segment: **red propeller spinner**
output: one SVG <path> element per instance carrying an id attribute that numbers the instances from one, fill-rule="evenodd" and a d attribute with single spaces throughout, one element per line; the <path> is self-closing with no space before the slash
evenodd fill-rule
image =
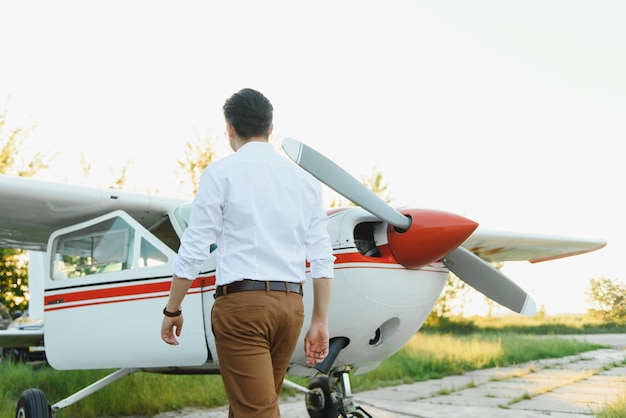
<path id="1" fill-rule="evenodd" d="M 478 227 L 478 223 L 464 217 L 447 212 L 424 209 L 402 209 L 398 211 L 412 220 L 408 230 L 402 231 L 390 224 L 387 231 L 389 247 L 397 262 L 409 269 L 416 269 L 441 259 L 463 243 L 474 231 Z"/>

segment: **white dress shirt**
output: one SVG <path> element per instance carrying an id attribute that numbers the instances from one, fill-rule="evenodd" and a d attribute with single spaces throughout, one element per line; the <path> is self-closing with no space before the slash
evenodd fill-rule
<path id="1" fill-rule="evenodd" d="M 218 286 L 245 279 L 301 282 L 305 280 L 306 259 L 310 262 L 311 278 L 333 277 L 333 264 L 335 259 L 327 229 L 327 215 L 322 202 L 321 184 L 298 166 L 278 153 L 271 144 L 263 142 L 248 142 L 233 154 L 210 164 L 202 174 L 197 193 L 193 203 L 188 227 L 183 234 L 174 270 L 176 276 L 193 280 L 198 276 L 201 266 L 208 257 L 210 244 L 217 243 L 217 261 L 216 280 Z"/>

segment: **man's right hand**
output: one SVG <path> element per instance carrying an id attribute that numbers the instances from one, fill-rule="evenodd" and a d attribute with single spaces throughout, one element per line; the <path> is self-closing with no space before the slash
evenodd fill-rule
<path id="1" fill-rule="evenodd" d="M 312 366 L 319 364 L 328 356 L 329 340 L 328 327 L 326 323 L 312 323 L 305 337 L 305 354 L 307 361 L 307 365 Z"/>

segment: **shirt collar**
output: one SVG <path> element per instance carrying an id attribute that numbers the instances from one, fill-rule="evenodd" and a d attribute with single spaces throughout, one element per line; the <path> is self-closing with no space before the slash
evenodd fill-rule
<path id="1" fill-rule="evenodd" d="M 252 141 L 246 143 L 239 148 L 236 153 L 239 153 L 245 150 L 245 153 L 252 152 L 256 153 L 259 152 L 268 152 L 270 149 L 273 150 L 273 146 L 268 142 Z M 268 151 L 262 151 L 266 149 Z"/>

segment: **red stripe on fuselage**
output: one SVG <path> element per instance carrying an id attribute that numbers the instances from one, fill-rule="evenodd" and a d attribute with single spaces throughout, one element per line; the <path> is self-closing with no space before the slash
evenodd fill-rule
<path id="1" fill-rule="evenodd" d="M 151 282 L 126 286 L 107 287 L 99 289 L 93 289 L 81 291 L 74 291 L 44 296 L 44 306 L 46 311 L 50 311 L 64 308 L 130 301 L 144 300 L 163 297 L 163 293 L 170 291 L 171 280 L 165 281 Z M 195 293 L 215 290 L 215 275 L 210 276 L 203 276 L 193 281 L 190 288 L 190 293 Z M 128 296 L 138 295 L 135 298 Z M 68 303 L 73 305 L 67 307 Z"/>

